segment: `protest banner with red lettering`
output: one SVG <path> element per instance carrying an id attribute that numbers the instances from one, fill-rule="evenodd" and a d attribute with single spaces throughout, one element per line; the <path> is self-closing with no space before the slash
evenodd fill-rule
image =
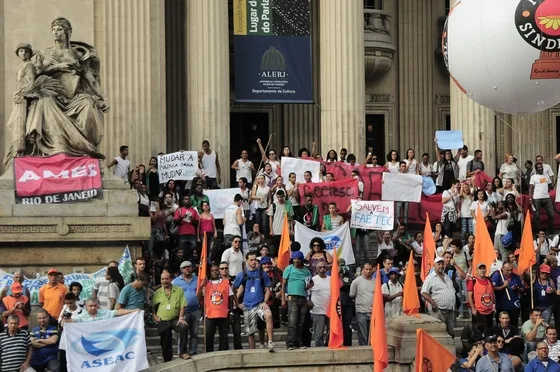
<path id="1" fill-rule="evenodd" d="M 312 183 L 307 183 L 299 184 L 299 192 L 302 205 L 305 204 L 305 195 L 309 193 L 313 194 L 314 198 L 314 204 L 319 206 L 320 217 L 322 220 L 323 215 L 328 214 L 328 205 L 332 202 L 336 203 L 340 214 L 346 214 L 351 204 L 351 199 L 357 199 L 359 194 L 358 191 L 358 181 L 354 179 L 352 180 L 346 180 L 330 182 Z"/>
<path id="2" fill-rule="evenodd" d="M 102 183 L 99 159 L 87 157 L 70 157 L 64 154 L 60 154 L 47 157 L 38 157 L 28 156 L 14 158 L 15 203 L 26 204 L 54 204 L 89 200 L 93 198 L 102 198 Z"/>

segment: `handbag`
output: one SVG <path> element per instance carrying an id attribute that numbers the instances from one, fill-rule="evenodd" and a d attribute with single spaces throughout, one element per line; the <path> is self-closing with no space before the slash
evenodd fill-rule
<path id="1" fill-rule="evenodd" d="M 505 248 L 509 247 L 512 243 L 513 239 L 513 235 L 512 231 L 508 231 L 506 234 L 501 237 L 501 242 L 504 247 Z"/>

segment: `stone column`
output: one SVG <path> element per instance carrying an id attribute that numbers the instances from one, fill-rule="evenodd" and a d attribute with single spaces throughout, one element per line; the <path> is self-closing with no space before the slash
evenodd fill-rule
<path id="1" fill-rule="evenodd" d="M 319 5 L 320 17 L 320 88 L 321 124 L 321 149 L 323 157 L 331 149 L 338 151 L 344 147 L 355 154 L 358 159 L 363 159 L 365 155 L 364 141 L 365 125 L 365 86 L 364 53 L 363 1 L 355 0 L 350 1 L 330 0 L 321 0 Z"/>
<path id="2" fill-rule="evenodd" d="M 218 153 L 220 161 L 222 182 L 221 187 L 228 187 L 230 168 L 230 107 L 228 17 L 228 2 L 221 0 L 187 0 L 187 95 L 188 99 L 187 110 L 188 129 L 187 134 L 188 141 L 187 146 L 189 150 L 196 150 L 201 149 L 202 140 L 208 140 L 212 149 Z"/>

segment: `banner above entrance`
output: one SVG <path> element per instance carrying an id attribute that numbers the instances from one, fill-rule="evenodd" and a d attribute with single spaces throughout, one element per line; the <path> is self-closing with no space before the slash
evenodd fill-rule
<path id="1" fill-rule="evenodd" d="M 281 0 L 234 0 L 234 34 L 235 56 L 235 102 L 299 103 L 313 103 L 313 79 L 312 70 L 310 0 L 293 0 L 289 2 Z"/>

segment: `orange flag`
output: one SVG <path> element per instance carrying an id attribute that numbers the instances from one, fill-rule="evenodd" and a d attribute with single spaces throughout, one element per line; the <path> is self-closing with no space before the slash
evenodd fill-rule
<path id="1" fill-rule="evenodd" d="M 421 278 L 423 282 L 430 272 L 433 266 L 436 253 L 436 249 L 428 213 L 426 211 L 426 219 L 423 237 L 423 251 L 422 255 Z"/>
<path id="2" fill-rule="evenodd" d="M 415 367 L 416 372 L 430 371 L 439 372 L 447 372 L 451 365 L 455 362 L 456 358 L 453 354 L 422 329 L 417 329 L 417 343 Z"/>
<path id="3" fill-rule="evenodd" d="M 489 274 L 491 265 L 496 259 L 496 255 L 493 243 L 490 237 L 479 205 L 477 207 L 475 235 L 476 236 L 474 250 L 473 260 L 472 262 L 473 274 L 476 275 L 476 271 L 480 263 L 485 263 L 487 270 Z"/>
<path id="4" fill-rule="evenodd" d="M 382 372 L 388 365 L 388 351 L 386 337 L 386 329 L 384 309 L 384 303 L 381 285 L 381 280 L 380 267 L 378 264 L 377 269 L 376 279 L 374 294 L 370 327 L 370 341 L 373 353 L 374 365 L 374 372 Z"/>
<path id="5" fill-rule="evenodd" d="M 343 344 L 344 337 L 343 334 L 340 294 L 340 283 L 338 274 L 339 270 L 337 259 L 333 259 L 333 263 L 331 271 L 330 284 L 330 302 L 327 311 L 327 315 L 329 319 L 330 332 L 328 346 L 331 349 L 344 349 Z M 334 253 L 333 257 L 336 257 L 336 248 L 334 248 Z"/>
<path id="6" fill-rule="evenodd" d="M 277 266 L 280 270 L 284 270 L 289 264 L 290 258 L 290 247 L 291 243 L 290 238 L 288 217 L 285 212 L 284 218 L 281 236 L 278 253 L 278 257 Z"/>
<path id="7" fill-rule="evenodd" d="M 410 256 L 407 267 L 403 290 L 403 300 L 402 304 L 403 308 L 403 312 L 407 315 L 413 315 L 419 317 L 418 312 L 419 314 L 420 303 L 416 284 L 415 275 L 413 251 L 411 251 Z"/>
<path id="8" fill-rule="evenodd" d="M 533 242 L 532 231 L 531 216 L 529 210 L 527 210 L 524 226 L 522 238 L 520 246 L 520 252 L 518 260 L 518 273 L 521 275 L 533 265 L 536 263 L 536 255 Z"/>
<path id="9" fill-rule="evenodd" d="M 197 293 L 199 289 L 202 281 L 207 277 L 207 268 L 208 264 L 207 253 L 207 234 L 208 233 L 204 232 L 204 236 L 201 254 L 200 259 L 200 264 L 198 270 L 197 291 Z"/>

